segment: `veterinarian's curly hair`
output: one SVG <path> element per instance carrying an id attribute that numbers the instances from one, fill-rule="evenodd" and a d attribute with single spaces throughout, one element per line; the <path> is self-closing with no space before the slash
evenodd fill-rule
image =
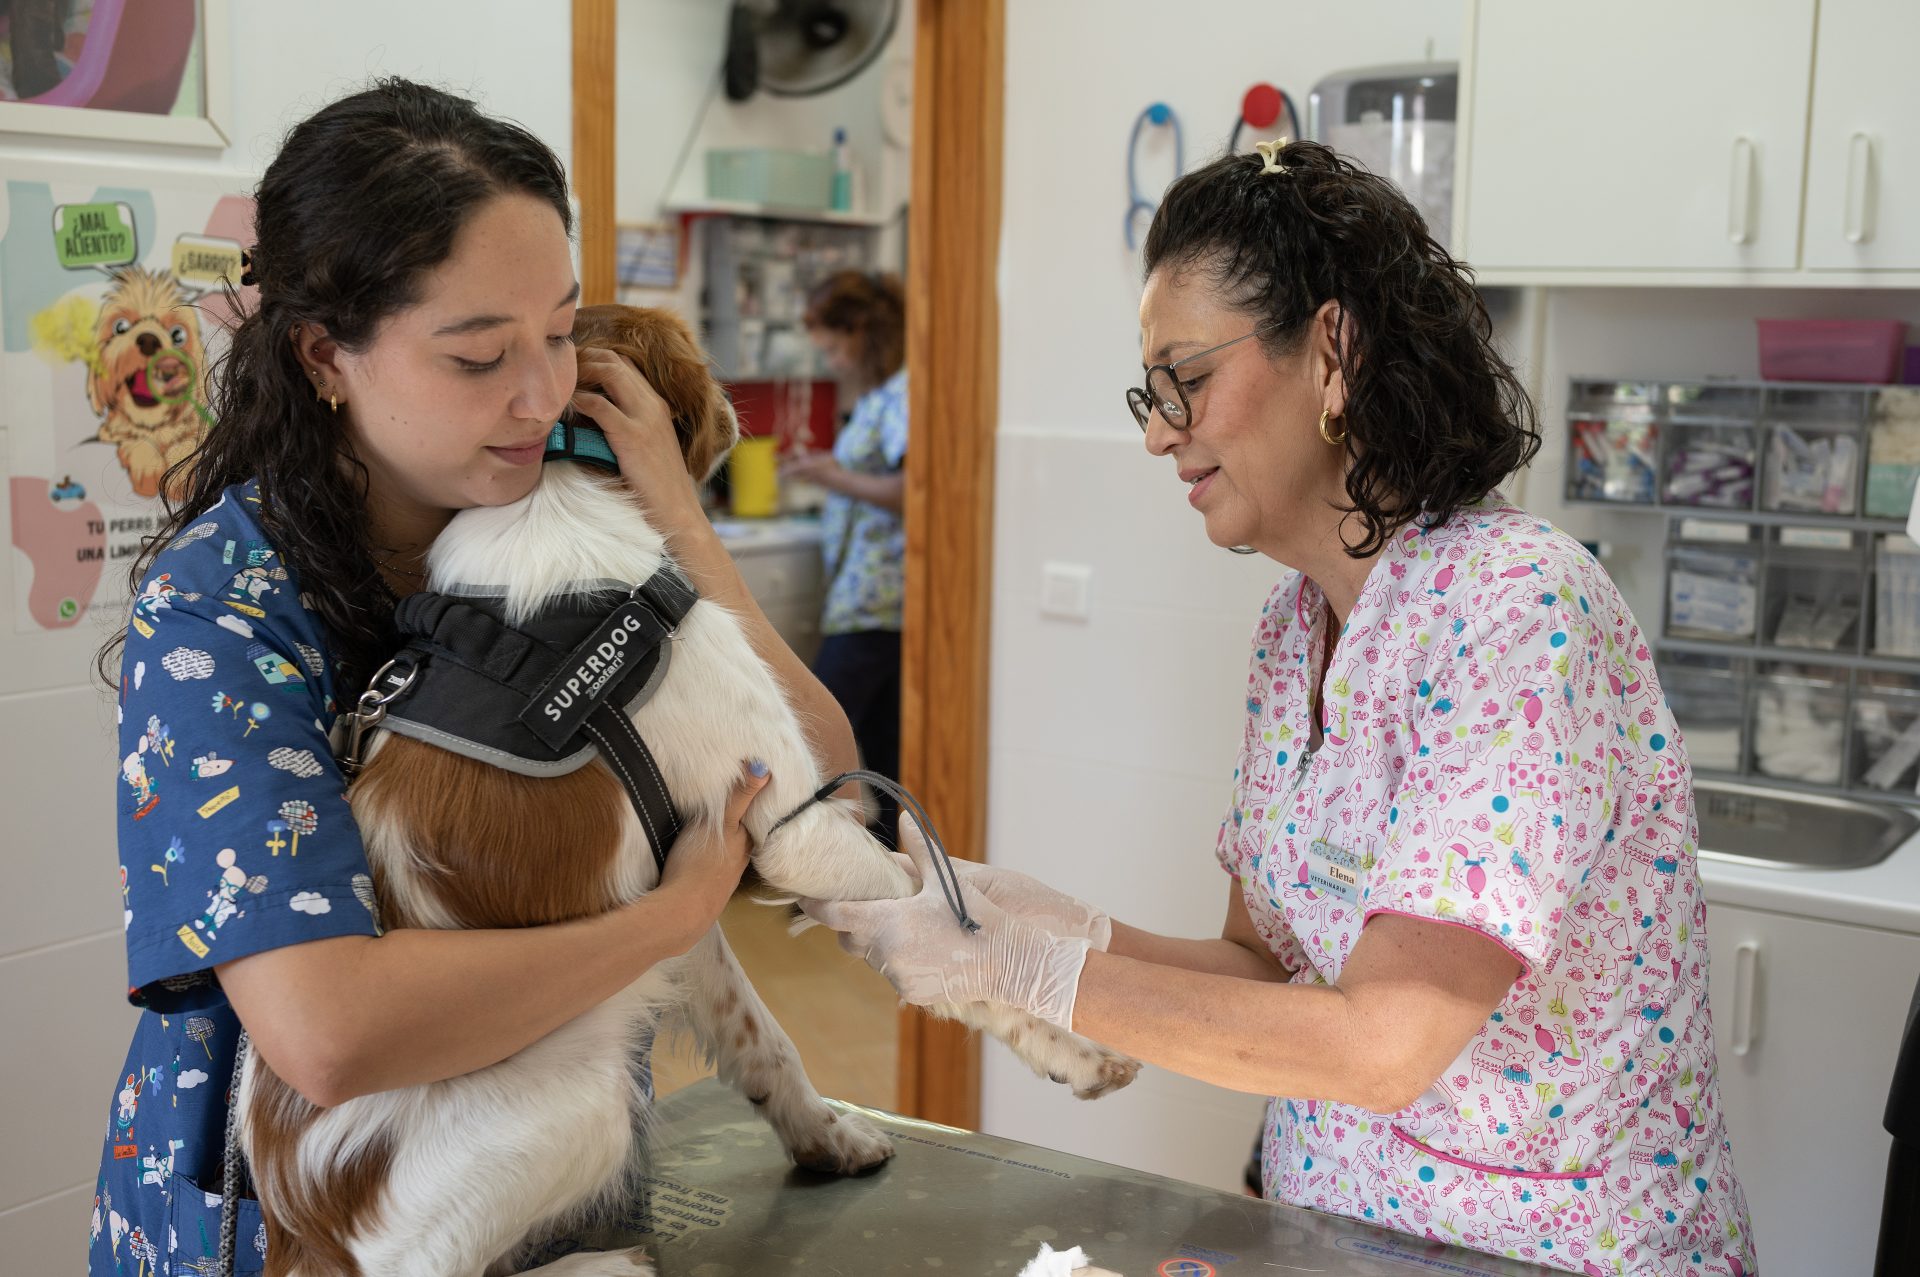
<path id="1" fill-rule="evenodd" d="M 1298 351 L 1321 304 L 1340 303 L 1339 351 L 1346 387 L 1347 512 L 1359 514 L 1362 536 L 1347 549 L 1356 559 L 1373 554 L 1409 522 L 1437 527 L 1484 496 L 1538 453 L 1540 437 L 1534 406 L 1509 365 L 1493 346 L 1491 321 L 1466 267 L 1433 239 L 1419 213 L 1391 183 L 1352 164 L 1324 145 L 1295 141 L 1275 157 L 1289 172 L 1271 174 L 1258 154 L 1231 154 L 1179 179 L 1166 191 L 1145 242 L 1145 269 L 1196 270 L 1230 303 L 1271 328 L 1261 340 L 1271 358 Z"/>
<path id="2" fill-rule="evenodd" d="M 260 303 L 235 327 L 228 350 L 209 372 L 209 396 L 215 424 L 200 449 L 166 476 L 167 518 L 133 565 L 129 582 L 136 592 L 158 552 L 216 503 L 226 486 L 258 478 L 262 521 L 302 594 L 327 629 L 343 689 L 352 697 L 396 646 L 390 602 L 368 544 L 368 471 L 351 453 L 341 417 L 328 409 L 297 360 L 294 333 L 302 325 L 317 325 L 350 352 L 367 348 L 384 320 L 418 301 L 424 275 L 449 257 L 459 228 L 490 197 L 511 192 L 527 193 L 551 205 L 570 236 L 573 228 L 564 169 L 550 148 L 519 125 L 487 116 L 468 99 L 392 77 L 327 106 L 293 128 L 255 191 L 255 243 L 250 261 Z M 117 652 L 125 642 L 124 629 L 100 651 L 96 665 L 104 682 L 117 686 Z"/>

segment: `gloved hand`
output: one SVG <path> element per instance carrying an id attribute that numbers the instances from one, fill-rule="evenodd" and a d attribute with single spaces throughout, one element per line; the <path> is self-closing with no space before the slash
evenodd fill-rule
<path id="1" fill-rule="evenodd" d="M 1093 948 L 1106 951 L 1111 938 L 1111 920 L 1103 910 L 1017 871 L 955 858 L 951 862 L 960 879 L 978 888 L 989 900 L 1016 917 L 1037 924 L 1059 937 L 1087 939 Z"/>
<path id="2" fill-rule="evenodd" d="M 901 816 L 900 841 L 921 881 L 921 891 L 912 897 L 862 901 L 800 900 L 803 911 L 817 922 L 841 932 L 841 948 L 866 960 L 891 982 L 904 1001 L 923 1006 L 988 1000 L 1011 1005 L 1070 1032 L 1078 984 L 1091 943 L 1087 938 L 1059 936 L 998 906 L 965 875 L 959 882 L 968 913 L 980 924 L 979 932 L 967 932 L 956 919 L 932 867 L 932 853 L 910 816 Z"/>

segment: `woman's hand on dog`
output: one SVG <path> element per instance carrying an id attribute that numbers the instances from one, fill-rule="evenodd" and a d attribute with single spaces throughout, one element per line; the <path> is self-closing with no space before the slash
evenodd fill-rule
<path id="1" fill-rule="evenodd" d="M 651 896 L 656 899 L 671 898 L 684 925 L 689 948 L 715 924 L 742 878 L 752 849 L 752 840 L 743 823 L 746 812 L 770 778 L 764 763 L 743 764 L 743 774 L 726 803 L 717 838 L 698 826 L 689 826 L 669 850 L 662 880 Z"/>
<path id="2" fill-rule="evenodd" d="M 683 454 L 668 404 L 628 360 L 609 350 L 583 346 L 578 353 L 579 383 L 571 405 L 602 429 L 619 463 L 622 476 L 662 527 L 668 533 L 683 519 L 706 523 L 697 490 Z"/>

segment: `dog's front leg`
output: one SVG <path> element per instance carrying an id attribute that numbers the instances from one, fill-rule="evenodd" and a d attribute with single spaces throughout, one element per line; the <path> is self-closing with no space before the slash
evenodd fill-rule
<path id="1" fill-rule="evenodd" d="M 964 1004 L 946 1003 L 926 1008 L 934 1018 L 954 1020 L 999 1039 L 1037 1075 L 1070 1087 L 1079 1099 L 1094 1099 L 1129 1085 L 1139 1071 L 1140 1062 L 1025 1012 L 1001 1003 L 973 1002 Z"/>
<path id="2" fill-rule="evenodd" d="M 695 1035 L 715 1063 L 720 1078 L 740 1091 L 766 1117 L 797 1166 L 840 1174 L 851 1174 L 877 1166 L 892 1156 L 892 1142 L 858 1115 L 838 1113 L 821 1099 L 806 1074 L 795 1047 L 754 990 L 716 925 L 688 954 L 683 976 L 688 988 L 688 1015 Z"/>

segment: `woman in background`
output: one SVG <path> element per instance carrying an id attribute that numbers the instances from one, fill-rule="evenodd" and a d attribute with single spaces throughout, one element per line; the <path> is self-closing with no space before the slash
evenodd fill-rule
<path id="1" fill-rule="evenodd" d="M 904 588 L 904 463 L 907 445 L 904 296 L 896 276 L 845 270 L 819 284 L 809 298 L 805 319 L 810 336 L 835 375 L 851 382 L 859 396 L 830 453 L 810 453 L 786 461 L 781 475 L 817 484 L 829 492 L 822 519 L 826 595 L 821 630 L 824 637 L 812 667 L 815 675 L 836 697 L 850 720 L 865 767 L 888 776 L 897 775 L 899 746 L 900 654 Z M 875 833 L 890 845 L 894 840 L 892 802 L 882 794 Z"/>

